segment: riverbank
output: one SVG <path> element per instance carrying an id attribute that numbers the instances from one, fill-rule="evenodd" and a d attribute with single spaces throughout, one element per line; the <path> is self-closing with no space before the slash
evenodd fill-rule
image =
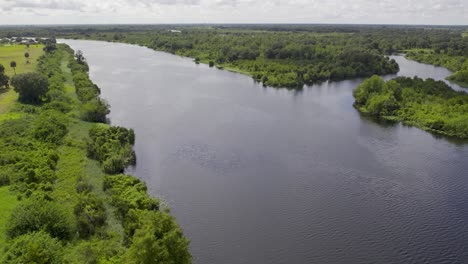
<path id="1" fill-rule="evenodd" d="M 131 133 L 129 129 L 112 127 L 101 122 L 108 111 L 106 105 L 99 97 L 99 89 L 89 79 L 86 62 L 75 60 L 73 52 L 67 45 L 60 44 L 52 51 L 46 53 L 36 62 L 31 60 L 31 70 L 48 79 L 49 89 L 41 104 L 33 105 L 13 101 L 12 106 L 0 115 L 0 186 L 0 198 L 2 202 L 0 237 L 1 262 L 10 263 L 22 262 L 73 263 L 141 263 L 142 258 L 150 258 L 156 261 L 176 261 L 180 263 L 189 263 L 191 259 L 188 249 L 188 242 L 166 208 L 156 199 L 149 196 L 144 183 L 132 176 L 120 174 L 128 163 L 122 162 L 130 156 L 134 139 L 124 147 L 121 133 Z M 101 150 L 109 159 L 90 154 L 92 138 L 96 129 L 103 132 L 99 139 L 105 150 Z"/>
<path id="2" fill-rule="evenodd" d="M 144 35 L 138 32 L 128 32 L 117 38 L 110 34 L 92 34 L 62 35 L 66 38 L 103 41 L 133 44 L 193 59 L 195 63 L 203 63 L 247 75 L 266 86 L 281 88 L 301 89 L 305 86 L 329 80 L 337 81 L 362 77 L 369 77 L 375 74 L 379 75 L 394 74 L 398 72 L 398 65 L 379 50 L 361 45 L 357 45 L 358 39 L 354 42 L 348 39 L 355 36 L 344 33 L 328 33 L 292 34 L 285 32 L 265 32 L 261 33 L 257 32 L 234 32 L 216 33 L 201 31 L 190 31 L 185 34 L 177 35 L 166 32 L 149 32 Z"/>

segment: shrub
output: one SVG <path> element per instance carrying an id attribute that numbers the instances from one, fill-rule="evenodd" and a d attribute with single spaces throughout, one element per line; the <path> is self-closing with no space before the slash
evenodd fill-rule
<path id="1" fill-rule="evenodd" d="M 119 215 L 123 218 L 125 217 L 130 209 L 159 210 L 159 201 L 151 197 L 147 193 L 147 188 L 144 182 L 132 176 L 126 175 L 116 175 L 114 176 L 107 176 L 105 177 L 103 189 L 111 194 L 112 204 L 117 208 Z"/>
<path id="2" fill-rule="evenodd" d="M 49 234 L 43 231 L 40 231 L 20 236 L 10 242 L 6 249 L 2 263 L 8 264 L 9 263 L 25 263 L 48 264 L 59 264 L 63 263 L 62 254 L 62 245 L 56 238 L 52 238 Z"/>
<path id="3" fill-rule="evenodd" d="M 55 202 L 40 200 L 35 200 L 29 199 L 16 207 L 13 211 L 6 227 L 8 237 L 13 238 L 32 232 L 43 230 L 53 237 L 63 240 L 66 240 L 71 238 L 74 229 L 71 223 L 69 216 L 61 206 Z"/>
<path id="4" fill-rule="evenodd" d="M 105 224 L 106 220 L 106 214 L 104 204 L 99 198 L 92 194 L 86 194 L 80 196 L 79 200 L 74 209 L 74 213 L 76 217 L 77 221 L 78 231 L 81 237 L 86 238 L 97 233 L 100 229 Z"/>
<path id="5" fill-rule="evenodd" d="M 132 242 L 127 253 L 126 258 L 127 262 L 138 264 L 165 263 L 170 264 L 175 263 L 180 264 L 191 263 L 191 256 L 189 252 L 189 241 L 183 235 L 181 230 L 170 215 L 164 212 L 156 211 L 144 211 L 132 210 L 132 215 L 136 218 L 131 222 L 136 224 Z"/>
<path id="6" fill-rule="evenodd" d="M 49 143 L 60 143 L 64 136 L 68 133 L 67 124 L 67 120 L 65 116 L 61 113 L 53 110 L 49 110 L 42 113 L 36 121 L 33 128 L 33 134 L 35 138 L 41 141 Z"/>
<path id="7" fill-rule="evenodd" d="M 97 125 L 90 129 L 89 136 L 90 134 L 90 140 L 88 144 L 88 156 L 101 162 L 105 172 L 111 174 L 122 173 L 125 167 L 133 164 L 137 161 L 132 146 L 135 140 L 134 130 L 121 127 L 112 127 L 100 125 Z"/>
<path id="8" fill-rule="evenodd" d="M 106 115 L 110 113 L 109 106 L 109 104 L 105 101 L 99 98 L 98 98 L 90 100 L 83 105 L 83 114 L 82 118 L 84 121 L 93 122 L 105 123 L 106 121 Z"/>

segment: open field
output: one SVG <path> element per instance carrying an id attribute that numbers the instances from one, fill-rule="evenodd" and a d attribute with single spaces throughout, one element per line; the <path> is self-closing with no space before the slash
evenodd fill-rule
<path id="1" fill-rule="evenodd" d="M 16 71 L 17 74 L 23 73 L 30 72 L 34 71 L 37 65 L 37 60 L 43 53 L 43 45 L 32 45 L 28 48 L 24 45 L 5 45 L 0 47 L 0 63 L 5 67 L 5 71 L 7 75 L 11 77 L 15 75 L 14 69 L 10 67 L 10 62 L 14 60 L 17 64 Z M 12 89 L 6 90 L 0 90 L 0 115 L 6 113 L 11 107 L 17 99 L 17 95 Z M 29 60 L 29 64 L 24 56 L 25 52 L 29 52 L 30 55 Z"/>

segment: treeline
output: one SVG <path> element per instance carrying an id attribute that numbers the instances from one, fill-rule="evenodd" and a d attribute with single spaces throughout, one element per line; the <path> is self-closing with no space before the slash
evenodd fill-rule
<path id="1" fill-rule="evenodd" d="M 468 137 L 468 94 L 455 91 L 444 82 L 431 79 L 424 80 L 416 77 L 412 78 L 400 77 L 386 82 L 378 76 L 374 76 L 360 84 L 354 92 L 355 102 L 355 107 L 361 112 L 372 116 L 378 118 L 403 122 L 405 124 L 415 126 L 438 134 L 467 139 Z"/>
<path id="2" fill-rule="evenodd" d="M 280 87 L 301 88 L 305 84 L 311 84 L 327 80 L 340 80 L 358 77 L 368 77 L 374 74 L 381 75 L 399 72 L 398 66 L 393 60 L 389 60 L 384 56 L 413 49 L 427 49 L 439 54 L 444 54 L 449 58 L 467 57 L 468 53 L 467 38 L 462 35 L 468 28 L 460 26 L 394 26 L 372 25 L 254 25 L 198 25 L 122 25 L 41 27 L 34 30 L 27 28 L 8 28 L 0 29 L 0 35 L 22 34 L 50 36 L 59 36 L 69 38 L 80 38 L 122 42 L 141 45 L 154 49 L 194 58 L 197 63 L 201 62 L 220 68 L 225 68 L 251 75 L 256 80 L 270 86 Z M 461 83 L 465 80 L 465 74 L 452 77 Z M 182 33 L 173 32 L 174 28 Z M 430 63 L 436 64 L 431 59 Z"/>
<path id="3" fill-rule="evenodd" d="M 279 87 L 302 88 L 304 84 L 311 84 L 327 80 L 341 80 L 351 78 L 370 76 L 374 74 L 389 74 L 398 72 L 399 68 L 396 62 L 384 56 L 377 50 L 365 43 L 345 34 L 323 34 L 280 32 L 233 32 L 202 30 L 194 30 L 178 34 L 166 31 L 143 33 L 136 32 L 123 34 L 119 33 L 118 37 L 114 34 L 103 34 L 91 35 L 89 38 L 138 44 L 151 48 L 194 58 L 197 62 L 201 61 L 213 66 L 232 69 L 251 75 L 255 80 L 260 81 L 269 86 Z"/>
<path id="4" fill-rule="evenodd" d="M 156 199 L 149 196 L 145 184 L 133 176 L 121 174 L 126 166 L 135 162 L 135 155 L 132 148 L 136 137 L 132 130 L 103 124 L 109 107 L 99 97 L 99 88 L 89 80 L 86 61 L 67 46 L 54 44 L 40 59 L 36 73 L 19 74 L 12 78 L 12 84 L 19 94 L 19 104 L 0 121 L 0 186 L 8 186 L 10 191 L 17 195 L 18 204 L 9 217 L 5 230 L 6 245 L 1 245 L 0 263 L 190 263 L 189 243 L 167 209 Z"/>

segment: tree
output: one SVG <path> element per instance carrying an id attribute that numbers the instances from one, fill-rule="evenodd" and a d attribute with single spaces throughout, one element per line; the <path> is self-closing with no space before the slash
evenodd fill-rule
<path id="1" fill-rule="evenodd" d="M 86 60 L 84 56 L 82 51 L 81 50 L 77 50 L 76 54 L 75 52 L 75 57 L 78 63 L 84 65 L 86 64 Z"/>
<path id="2" fill-rule="evenodd" d="M 9 81 L 9 77 L 5 74 L 5 69 L 3 65 L 1 63 L 0 65 L 0 88 L 3 87 L 8 88 Z"/>
<path id="3" fill-rule="evenodd" d="M 42 75 L 37 73 L 28 73 L 24 74 L 15 75 L 12 79 L 11 84 L 13 85 L 16 92 L 19 93 L 19 101 L 27 103 L 37 103 L 41 102 L 43 98 L 46 94 L 48 90 L 48 82 L 46 78 Z"/>
<path id="4" fill-rule="evenodd" d="M 26 263 L 49 264 L 62 263 L 62 254 L 63 248 L 60 242 L 56 238 L 52 238 L 50 235 L 43 231 L 35 232 L 21 236 L 13 240 L 7 248 L 3 259 L 0 259 L 3 263 Z"/>
<path id="5" fill-rule="evenodd" d="M 11 61 L 10 63 L 10 67 L 14 69 L 14 72 L 16 76 L 16 67 L 17 65 L 15 61 Z"/>
<path id="6" fill-rule="evenodd" d="M 26 59 L 28 64 L 29 64 L 29 57 L 30 55 L 27 51 L 24 55 Z"/>

